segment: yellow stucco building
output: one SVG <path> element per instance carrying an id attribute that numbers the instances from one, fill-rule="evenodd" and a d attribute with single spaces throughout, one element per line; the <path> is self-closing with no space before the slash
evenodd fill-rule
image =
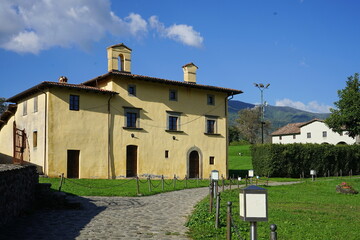
<path id="1" fill-rule="evenodd" d="M 40 172 L 51 177 L 58 177 L 61 173 L 70 178 L 109 178 L 159 176 L 170 178 L 174 176 L 195 178 L 196 177 L 207 178 L 213 169 L 227 177 L 227 110 L 228 98 L 242 92 L 238 90 L 198 84 L 196 80 L 197 66 L 192 63 L 183 66 L 184 81 L 175 81 L 133 74 L 131 72 L 131 49 L 122 44 L 108 47 L 108 73 L 80 84 L 70 84 L 65 77 L 61 77 L 58 82 L 43 82 L 6 100 L 13 103 L 0 119 L 0 161 L 8 162 L 21 157 L 25 161 L 37 165 Z"/>

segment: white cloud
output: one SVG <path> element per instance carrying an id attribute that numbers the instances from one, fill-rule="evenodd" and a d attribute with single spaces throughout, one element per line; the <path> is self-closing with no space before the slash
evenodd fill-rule
<path id="1" fill-rule="evenodd" d="M 147 22 L 138 14 L 131 13 L 128 17 L 125 18 L 127 24 L 128 24 L 131 34 L 135 36 L 139 34 L 147 32 Z"/>
<path id="2" fill-rule="evenodd" d="M 3 45 L 4 49 L 11 50 L 17 52 L 28 52 L 36 54 L 38 51 L 42 50 L 42 48 L 39 37 L 33 32 L 29 31 L 27 32 L 21 32 L 17 35 L 15 36 Z"/>
<path id="3" fill-rule="evenodd" d="M 155 29 L 162 37 L 168 38 L 183 43 L 183 44 L 195 47 L 202 47 L 203 43 L 203 38 L 200 34 L 200 33 L 194 30 L 192 26 L 190 26 L 182 24 L 175 24 L 169 27 L 165 27 L 165 25 L 159 21 L 157 16 L 153 16 L 149 18 L 149 21 L 151 28 Z"/>
<path id="4" fill-rule="evenodd" d="M 138 14 L 134 13 L 130 13 L 127 17 L 121 18 L 116 15 L 111 9 L 109 0 L 79 0 L 75 1 L 71 0 L 29 0 L 25 1 L 19 0 L 1 0 L 0 7 L 0 48 L 2 48 L 20 53 L 31 53 L 36 54 L 43 50 L 57 46 L 64 47 L 77 46 L 82 48 L 86 48 L 94 42 L 99 40 L 109 34 L 122 37 L 127 36 L 138 38 L 144 37 L 148 34 L 149 23 Z M 203 38 L 191 26 L 183 25 L 174 25 L 169 28 L 162 28 L 168 32 L 166 36 L 170 39 L 182 42 L 185 44 L 196 47 L 201 45 Z"/>
<path id="5" fill-rule="evenodd" d="M 286 99 L 278 100 L 276 101 L 275 106 L 286 106 L 291 107 L 302 110 L 310 112 L 323 113 L 329 113 L 330 111 L 331 106 L 326 105 L 324 104 L 320 104 L 316 101 L 312 101 L 305 104 L 299 101 L 293 101 L 289 99 L 285 98 Z"/>

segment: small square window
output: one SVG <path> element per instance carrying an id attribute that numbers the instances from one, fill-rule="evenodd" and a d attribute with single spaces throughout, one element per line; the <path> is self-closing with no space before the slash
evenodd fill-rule
<path id="1" fill-rule="evenodd" d="M 293 139 L 296 139 L 296 135 L 293 135 Z"/>
<path id="2" fill-rule="evenodd" d="M 136 86 L 134 85 L 128 85 L 128 94 L 131 96 L 136 96 Z"/>
<path id="3" fill-rule="evenodd" d="M 33 134 L 33 146 L 34 148 L 37 147 L 37 144 L 38 140 L 37 142 L 38 135 L 37 131 L 34 131 Z"/>
<path id="4" fill-rule="evenodd" d="M 165 150 L 165 158 L 169 158 L 169 150 Z"/>
<path id="5" fill-rule="evenodd" d="M 323 131 L 322 134 L 322 135 L 325 139 L 327 136 L 327 131 Z"/>
<path id="6" fill-rule="evenodd" d="M 210 94 L 208 94 L 207 97 L 207 104 L 210 105 L 215 105 L 215 96 Z"/>
<path id="7" fill-rule="evenodd" d="M 311 138 L 311 133 L 309 131 L 307 134 L 307 138 Z"/>
<path id="8" fill-rule="evenodd" d="M 209 163 L 210 165 L 214 165 L 214 161 L 215 157 L 214 156 L 210 156 L 209 159 Z"/>
<path id="9" fill-rule="evenodd" d="M 178 97 L 177 96 L 177 91 L 175 90 L 169 90 L 169 100 L 172 101 L 177 101 Z"/>
<path id="10" fill-rule="evenodd" d="M 282 136 L 279 136 L 279 140 L 282 140 Z"/>
<path id="11" fill-rule="evenodd" d="M 69 109 L 71 110 L 78 111 L 79 109 L 79 96 L 77 95 L 70 95 L 70 100 Z"/>

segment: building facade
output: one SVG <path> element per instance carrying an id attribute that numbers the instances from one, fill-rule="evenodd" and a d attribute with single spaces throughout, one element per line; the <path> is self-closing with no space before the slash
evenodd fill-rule
<path id="1" fill-rule="evenodd" d="M 295 123 L 289 124 L 279 129 L 272 133 L 272 143 L 288 144 L 291 143 L 306 143 L 329 144 L 356 144 L 356 139 L 348 136 L 348 134 L 345 130 L 342 134 L 337 133 L 333 131 L 325 124 L 323 120 L 314 119 L 308 122 L 300 123 Z"/>
<path id="2" fill-rule="evenodd" d="M 12 115 L 8 111 L 6 120 L 1 124 L 0 137 L 1 145 L 0 149 L 2 161 L 11 161 L 17 153 L 16 149 L 23 152 L 22 157 L 25 161 L 37 165 L 40 172 L 51 177 L 56 177 L 63 173 L 66 177 L 79 178 L 108 178 L 159 176 L 170 178 L 174 176 L 194 178 L 198 177 L 207 178 L 212 170 L 219 170 L 220 174 L 227 176 L 227 105 L 229 97 L 243 92 L 239 90 L 197 84 L 196 79 L 197 66 L 192 63 L 183 66 L 184 81 L 175 81 L 133 74 L 131 72 L 131 49 L 122 44 L 108 47 L 108 73 L 80 84 L 69 84 L 64 76 L 57 82 L 43 82 L 7 100 L 16 104 L 17 111 Z M 14 133 L 15 129 L 26 131 L 26 146 L 17 146 L 19 141 Z"/>

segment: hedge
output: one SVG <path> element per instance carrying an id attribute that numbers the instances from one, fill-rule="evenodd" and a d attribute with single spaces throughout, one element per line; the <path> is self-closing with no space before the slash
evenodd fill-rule
<path id="1" fill-rule="evenodd" d="M 318 176 L 324 176 L 329 174 L 333 176 L 341 174 L 348 175 L 351 170 L 353 175 L 360 173 L 360 145 L 339 145 L 317 144 L 264 144 L 262 145 L 252 145 L 251 150 L 253 167 L 256 174 L 260 176 L 283 177 L 298 177 L 304 173 L 307 178 L 310 174 L 310 169 L 316 170 Z"/>

